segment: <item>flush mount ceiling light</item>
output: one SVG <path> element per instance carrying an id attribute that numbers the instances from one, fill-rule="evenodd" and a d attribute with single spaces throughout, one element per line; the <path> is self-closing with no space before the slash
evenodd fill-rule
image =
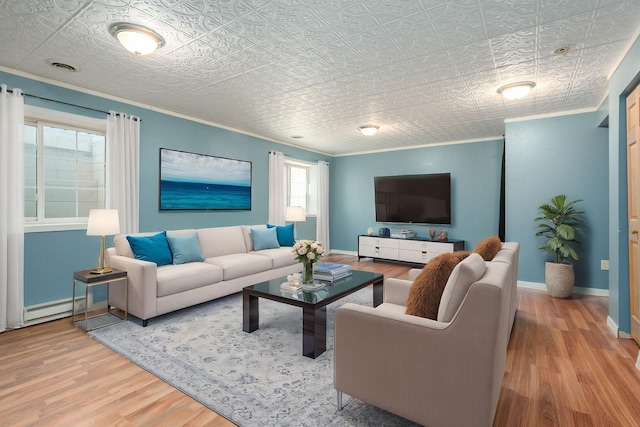
<path id="1" fill-rule="evenodd" d="M 121 22 L 117 22 L 109 25 L 109 31 L 126 49 L 135 54 L 140 56 L 149 54 L 161 47 L 165 44 L 164 39 L 154 31 L 141 25 Z"/>
<path id="2" fill-rule="evenodd" d="M 533 82 L 529 81 L 525 81 L 504 85 L 497 89 L 497 92 L 505 98 L 509 100 L 517 100 L 523 98 L 537 85 Z"/>
<path id="3" fill-rule="evenodd" d="M 371 136 L 375 134 L 380 128 L 379 126 L 371 125 L 365 125 L 358 128 L 358 129 L 363 135 L 367 136 Z"/>

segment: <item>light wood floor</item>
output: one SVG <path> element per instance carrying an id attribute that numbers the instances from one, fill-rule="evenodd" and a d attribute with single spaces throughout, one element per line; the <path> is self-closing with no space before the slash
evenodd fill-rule
<path id="1" fill-rule="evenodd" d="M 606 327 L 607 298 L 577 295 L 569 300 L 552 299 L 539 290 L 519 289 L 519 308 L 509 346 L 506 371 L 494 426 L 640 426 L 640 372 L 634 366 L 639 349 L 633 341 L 614 338 Z M 233 424 L 89 337 L 71 325 L 68 318 L 0 334 L 0 426 L 206 426 L 229 426 Z M 357 263 L 355 257 L 332 255 L 324 260 L 352 264 L 353 268 L 383 272 L 386 276 L 407 278 L 408 266 L 367 261 Z"/>

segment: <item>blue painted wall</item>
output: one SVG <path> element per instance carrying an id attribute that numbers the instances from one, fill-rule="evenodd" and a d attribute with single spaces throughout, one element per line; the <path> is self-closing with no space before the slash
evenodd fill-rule
<path id="1" fill-rule="evenodd" d="M 598 113 L 587 113 L 506 123 L 506 238 L 521 243 L 519 271 L 519 280 L 544 283 L 544 262 L 554 258 L 538 250 L 544 243 L 544 238 L 535 238 L 536 226 L 534 219 L 537 215 L 539 206 L 558 194 L 566 194 L 570 200 L 584 199 L 577 207 L 585 211 L 585 230 L 580 237 L 582 244 L 579 249 L 580 260 L 574 263 L 576 278 L 576 286 L 608 289 L 608 273 L 600 269 L 600 260 L 608 260 L 608 164 L 607 129 L 599 128 Z"/>
<path id="2" fill-rule="evenodd" d="M 20 88 L 26 93 L 105 111 L 113 110 L 138 116 L 142 119 L 140 153 L 140 231 L 266 223 L 268 218 L 268 151 L 275 150 L 283 152 L 287 156 L 306 161 L 331 160 L 327 156 L 204 124 L 95 96 L 90 95 L 6 73 L 0 72 L 0 82 L 7 84 L 10 88 Z M 158 204 L 159 151 L 161 147 L 252 161 L 252 210 L 239 212 L 159 212 Z M 71 297 L 72 272 L 97 266 L 100 239 L 87 236 L 84 231 L 60 231 L 61 232 L 27 233 L 25 237 L 25 306 Z M 25 97 L 25 103 L 80 115 L 101 118 L 107 118 L 104 114 L 94 112 L 81 108 Z M 298 238 L 315 238 L 315 218 L 309 218 L 307 222 L 298 224 Z"/>
<path id="3" fill-rule="evenodd" d="M 627 172 L 626 161 L 626 97 L 640 81 L 640 38 L 638 38 L 629 51 L 610 79 L 608 100 L 609 118 L 609 248 L 611 260 L 609 278 L 609 316 L 624 332 L 630 332 L 630 308 L 628 272 L 629 268 L 628 250 L 627 195 L 626 176 Z"/>
<path id="4" fill-rule="evenodd" d="M 332 161 L 330 218 L 331 224 L 331 248 L 357 252 L 357 235 L 366 233 L 368 226 L 377 231 L 382 226 L 401 229 L 408 228 L 415 230 L 420 237 L 428 237 L 428 229 L 447 230 L 449 238 L 464 240 L 467 248 L 472 249 L 481 239 L 498 233 L 498 223 L 501 163 L 503 148 L 503 140 L 447 145 L 380 153 L 338 157 Z M 451 172 L 452 188 L 452 226 L 428 225 L 384 224 L 375 222 L 373 177 L 412 174 L 442 173 Z"/>

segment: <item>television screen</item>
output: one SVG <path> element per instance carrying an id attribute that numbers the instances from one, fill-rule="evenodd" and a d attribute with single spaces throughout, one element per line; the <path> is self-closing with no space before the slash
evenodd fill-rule
<path id="1" fill-rule="evenodd" d="M 400 176 L 374 177 L 376 221 L 381 222 L 439 224 L 451 225 L 451 186 L 449 172 L 440 174 L 406 175 Z"/>

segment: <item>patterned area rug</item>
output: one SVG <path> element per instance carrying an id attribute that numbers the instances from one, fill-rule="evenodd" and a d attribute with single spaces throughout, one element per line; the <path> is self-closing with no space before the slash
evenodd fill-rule
<path id="1" fill-rule="evenodd" d="M 238 425 L 245 426 L 414 426 L 415 424 L 388 412 L 345 396 L 348 405 L 340 412 L 336 406 L 336 393 L 333 387 L 333 316 L 336 308 L 347 302 L 372 306 L 372 290 L 367 287 L 327 307 L 327 350 L 315 360 L 302 356 L 302 309 L 260 298 L 260 328 L 252 333 L 242 332 L 242 299 L 240 293 L 166 315 L 151 320 L 145 329 L 137 318 L 90 332 L 92 337 Z"/>

